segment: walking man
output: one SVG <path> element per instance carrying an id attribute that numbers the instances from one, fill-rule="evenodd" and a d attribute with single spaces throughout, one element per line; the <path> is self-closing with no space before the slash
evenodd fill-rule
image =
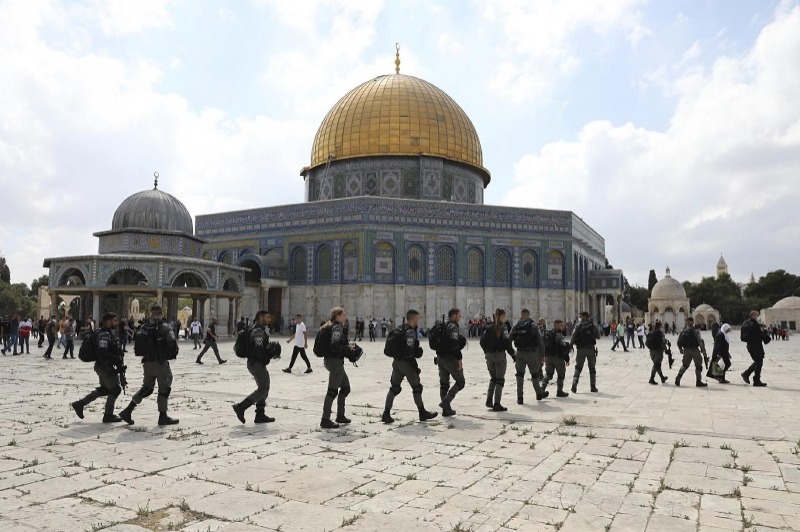
<path id="1" fill-rule="evenodd" d="M 63 333 L 64 347 L 63 359 L 67 359 L 67 355 L 69 352 L 70 358 L 74 359 L 74 342 L 76 323 L 71 314 L 68 314 L 64 322 L 64 329 Z"/>
<path id="2" fill-rule="evenodd" d="M 171 326 L 163 320 L 163 312 L 161 306 L 155 305 L 150 310 L 150 318 L 141 325 L 134 338 L 134 352 L 136 356 L 142 357 L 143 377 L 143 386 L 133 397 L 128 406 L 119 413 L 120 418 L 130 425 L 134 424 L 132 413 L 136 406 L 140 404 L 143 398 L 150 396 L 155 390 L 156 382 L 158 386 L 157 404 L 159 413 L 158 426 L 178 424 L 179 420 L 167 416 L 168 398 L 171 392 L 173 377 L 170 367 L 169 361 L 177 358 L 179 348 L 174 332 Z"/>
<path id="3" fill-rule="evenodd" d="M 270 378 L 267 366 L 272 359 L 273 349 L 269 342 L 268 328 L 271 322 L 271 316 L 267 310 L 259 310 L 254 319 L 254 324 L 249 334 L 249 338 L 246 345 L 247 363 L 247 368 L 257 383 L 257 389 L 241 402 L 233 405 L 232 407 L 237 417 L 241 423 L 245 423 L 245 411 L 251 406 L 255 404 L 256 412 L 254 423 L 265 423 L 274 422 L 276 419 L 265 415 L 266 400 L 270 389 Z"/>
<path id="4" fill-rule="evenodd" d="M 393 358 L 389 390 L 386 397 L 385 406 L 381 421 L 388 424 L 393 423 L 394 419 L 391 415 L 391 411 L 395 397 L 400 394 L 403 380 L 407 380 L 412 390 L 412 395 L 414 402 L 417 407 L 420 421 L 427 421 L 436 417 L 439 413 L 427 411 L 424 405 L 422 396 L 423 388 L 420 379 L 421 370 L 416 360 L 422 356 L 423 350 L 419 344 L 417 332 L 420 315 L 416 310 L 409 310 L 406 314 L 406 321 L 398 330 L 391 332 L 386 342 L 385 353 Z"/>
<path id="5" fill-rule="evenodd" d="M 459 325 L 461 315 L 459 308 L 451 308 L 448 313 L 448 320 L 443 328 L 443 336 L 441 340 L 441 347 L 436 351 L 437 355 L 440 385 L 440 393 L 441 401 L 439 405 L 442 409 L 443 417 L 449 417 L 455 415 L 456 411 L 451 408 L 451 404 L 457 393 L 465 387 L 465 381 L 463 367 L 462 350 L 466 345 L 466 338 L 460 334 Z M 450 386 L 450 377 L 454 378 L 454 385 Z"/>
<path id="6" fill-rule="evenodd" d="M 708 357 L 703 339 L 699 330 L 694 328 L 694 321 L 692 317 L 687 317 L 685 329 L 680 333 L 677 341 L 678 347 L 683 356 L 682 365 L 675 380 L 675 385 L 680 386 L 681 380 L 683 375 L 687 370 L 692 362 L 694 362 L 696 377 L 696 387 L 707 387 L 707 383 L 701 381 L 704 359 L 707 367 L 708 363 Z"/>
<path id="7" fill-rule="evenodd" d="M 57 334 L 59 328 L 58 321 L 55 316 L 51 316 L 51 317 L 46 327 L 46 331 L 48 343 L 48 346 L 42 358 L 48 359 L 52 359 L 52 353 L 55 343 Z"/>
<path id="8" fill-rule="evenodd" d="M 657 374 L 660 378 L 663 385 L 668 379 L 663 373 L 661 368 L 664 354 L 666 347 L 666 338 L 661 328 L 661 323 L 657 321 L 654 326 L 653 332 L 647 335 L 645 345 L 649 350 L 651 359 L 653 363 L 649 384 L 654 385 L 659 383 L 654 379 Z"/>
<path id="9" fill-rule="evenodd" d="M 555 375 L 557 376 L 557 390 L 556 397 L 563 398 L 568 397 L 569 393 L 563 391 L 563 387 L 565 379 L 566 367 L 569 363 L 569 357 L 570 347 L 564 340 L 565 327 L 562 320 L 555 320 L 552 331 L 547 331 L 544 342 L 546 357 L 545 379 L 542 384 L 543 391 Z"/>
<path id="10" fill-rule="evenodd" d="M 587 311 L 580 312 L 580 322 L 576 328 L 571 338 L 570 346 L 576 348 L 576 359 L 573 380 L 571 389 L 573 393 L 577 393 L 577 388 L 580 376 L 585 362 L 588 362 L 590 381 L 590 391 L 594 393 L 598 392 L 596 385 L 596 340 L 600 338 L 600 332 Z"/>
<path id="11" fill-rule="evenodd" d="M 507 365 L 506 352 L 510 355 L 514 363 L 516 363 L 516 354 L 505 327 L 506 314 L 504 309 L 497 308 L 494 313 L 492 327 L 486 329 L 480 340 L 480 345 L 484 352 L 490 379 L 487 393 L 486 406 L 496 412 L 503 412 L 509 410 L 501 404 L 502 392 L 504 387 Z"/>
<path id="12" fill-rule="evenodd" d="M 24 319 L 19 322 L 19 330 L 18 328 L 20 354 L 27 353 L 25 354 L 30 354 L 30 337 L 33 330 L 33 324 L 29 318 L 25 317 Z"/>
<path id="13" fill-rule="evenodd" d="M 312 373 L 312 369 L 308 358 L 306 352 L 308 346 L 307 341 L 307 329 L 305 324 L 301 315 L 297 314 L 295 317 L 295 329 L 292 335 L 287 341 L 288 344 L 294 341 L 294 346 L 289 366 L 283 370 L 286 373 L 291 373 L 294 364 L 298 355 L 299 354 L 307 366 L 305 373 Z M 358 320 L 355 328 L 358 330 Z"/>
<path id="14" fill-rule="evenodd" d="M 201 329 L 202 325 L 196 316 L 190 324 L 190 331 L 194 344 L 193 349 L 198 349 L 198 347 L 202 347 L 201 337 L 202 335 Z"/>
<path id="15" fill-rule="evenodd" d="M 741 337 L 742 341 L 746 342 L 748 352 L 753 362 L 749 368 L 740 375 L 746 383 L 750 384 L 750 376 L 753 375 L 753 386 L 758 387 L 764 387 L 768 385 L 761 380 L 761 373 L 765 356 L 764 343 L 769 343 L 769 336 L 766 330 L 757 320 L 760 314 L 756 309 L 750 312 L 750 318 L 746 320 L 742 327 Z"/>
<path id="16" fill-rule="evenodd" d="M 329 372 L 328 388 L 324 401 L 320 428 L 333 429 L 339 428 L 339 424 L 348 424 L 352 421 L 345 416 L 345 401 L 351 390 L 349 379 L 344 368 L 344 358 L 349 357 L 351 349 L 345 326 L 346 318 L 345 311 L 340 307 L 336 307 L 331 310 L 330 319 L 322 326 L 315 342 L 314 350 L 316 355 L 324 357 L 324 366 Z M 338 397 L 336 423 L 331 420 L 333 402 Z M 319 348 L 316 342 L 320 343 Z"/>
<path id="17" fill-rule="evenodd" d="M 538 327 L 534 323 L 530 317 L 529 309 L 523 309 L 518 322 L 512 329 L 510 336 L 517 349 L 515 362 L 517 391 L 517 404 L 523 404 L 525 370 L 528 369 L 533 383 L 537 401 L 546 398 L 550 393 L 541 389 L 542 371 L 542 364 L 545 357 L 545 349 L 543 339 Z"/>
<path id="18" fill-rule="evenodd" d="M 13 349 L 12 355 L 17 355 L 17 347 L 19 339 L 19 332 L 20 318 L 19 314 L 16 314 L 9 320 L 8 325 L 7 334 L 9 339 L 2 351 L 3 356 L 8 351 Z"/>
<path id="19" fill-rule="evenodd" d="M 210 323 L 206 331 L 206 334 L 204 342 L 205 346 L 198 355 L 196 359 L 196 364 L 204 364 L 201 360 L 210 347 L 213 350 L 219 364 L 223 364 L 228 361 L 224 359 L 221 359 L 217 345 L 218 335 L 216 332 L 216 327 L 218 323 L 218 319 L 213 317 L 212 323 Z"/>
<path id="20" fill-rule="evenodd" d="M 115 331 L 118 327 L 118 316 L 113 313 L 108 313 L 103 316 L 101 329 L 95 334 L 90 334 L 84 338 L 84 342 L 94 342 L 95 361 L 94 370 L 99 379 L 99 386 L 83 398 L 70 404 L 80 419 L 84 419 L 84 407 L 100 397 L 106 397 L 104 413 L 102 423 L 112 423 L 121 422 L 123 419 L 114 414 L 115 403 L 122 390 L 122 386 L 127 384 L 120 381 L 120 371 L 124 371 L 123 366 L 123 354 L 119 347 Z"/>

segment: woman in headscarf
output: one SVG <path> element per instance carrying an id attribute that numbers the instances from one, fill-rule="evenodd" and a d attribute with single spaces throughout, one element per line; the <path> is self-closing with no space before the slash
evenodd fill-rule
<path id="1" fill-rule="evenodd" d="M 730 339 L 729 335 L 731 328 L 730 324 L 724 323 L 714 338 L 714 346 L 712 354 L 712 360 L 707 373 L 707 377 L 714 378 L 723 384 L 730 383 L 725 378 L 725 374 L 731 365 L 730 344 Z M 721 373 L 715 374 L 712 373 L 715 362 L 719 366 Z M 724 362 L 724 367 L 720 366 L 720 361 Z"/>

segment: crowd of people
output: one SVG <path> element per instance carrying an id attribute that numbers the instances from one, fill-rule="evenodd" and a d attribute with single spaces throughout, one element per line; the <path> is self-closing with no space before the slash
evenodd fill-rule
<path id="1" fill-rule="evenodd" d="M 584 367 L 588 367 L 590 392 L 598 393 L 597 342 L 604 334 L 603 327 L 594 323 L 587 311 L 581 313 L 570 334 L 564 320 L 555 320 L 550 328 L 544 317 L 535 322 L 526 308 L 513 326 L 504 309 L 498 308 L 482 327 L 480 338 L 488 375 L 485 406 L 496 413 L 509 410 L 502 402 L 509 357 L 515 368 L 517 405 L 524 404 L 526 371 L 530 376 L 535 397 L 538 402 L 550 397 L 549 383 L 556 378 L 556 398 L 569 397 L 565 387 L 572 352 L 575 356 L 570 391 L 577 394 Z M 110 423 L 124 421 L 133 425 L 132 410 L 158 388 L 159 426 L 179 423 L 167 415 L 167 405 L 172 383 L 169 361 L 178 357 L 178 336 L 171 323 L 164 321 L 160 306 L 154 306 L 134 335 L 135 353 L 142 359 L 144 384 L 118 416 L 114 414 L 114 403 L 126 381 L 121 329 L 128 328 L 127 322 L 110 313 L 104 316 L 100 330 L 88 337 L 89 350 L 95 355 L 86 358 L 81 345 L 80 359 L 94 361 L 100 385 L 85 397 L 72 403 L 72 407 L 81 419 L 85 405 L 100 397 L 107 397 L 103 421 Z M 328 383 L 322 406 L 321 428 L 332 429 L 351 422 L 346 413 L 346 399 L 352 391 L 344 362 L 348 360 L 356 366 L 364 351 L 350 337 L 349 321 L 343 308 L 336 307 L 321 325 L 314 340 L 313 351 L 328 371 Z M 420 313 L 409 309 L 400 327 L 388 329 L 383 352 L 393 359 L 382 422 L 393 423 L 392 408 L 405 380 L 409 383 L 420 421 L 432 420 L 440 414 L 425 408 L 418 360 L 426 352 L 421 344 Z M 247 359 L 247 369 L 256 382 L 256 390 L 232 407 L 238 420 L 244 424 L 246 411 L 253 405 L 256 409 L 255 424 L 275 421 L 264 412 L 270 389 L 269 362 L 281 356 L 280 344 L 270 341 L 271 314 L 262 309 L 238 331 L 234 352 L 239 357 Z M 457 395 L 465 386 L 463 351 L 468 343 L 462 332 L 460 309 L 452 308 L 444 319 L 427 330 L 428 348 L 438 369 L 440 407 L 443 417 L 457 415 L 453 405 Z M 730 324 L 713 326 L 714 347 L 710 358 L 701 334 L 690 316 L 678 335 L 677 342 L 681 363 L 674 382 L 678 387 L 690 366 L 694 365 L 697 387 L 709 386 L 702 380 L 704 364 L 708 377 L 727 384 L 725 375 L 730 367 Z M 631 345 L 634 341 L 624 333 L 632 329 L 651 357 L 650 385 L 664 384 L 668 380 L 662 366 L 665 353 L 672 368 L 671 344 L 666 337 L 666 327 L 659 321 L 647 327 L 630 322 L 616 328 L 615 344 Z M 761 377 L 766 344 L 771 341 L 771 331 L 758 321 L 759 312 L 754 310 L 742 327 L 741 335 L 753 362 L 741 375 L 743 381 L 756 387 L 766 386 Z M 293 350 L 290 365 L 282 371 L 291 373 L 298 354 L 306 364 L 306 374 L 313 371 L 307 353 L 308 331 L 301 315 L 291 319 Z M 216 347 L 215 318 L 206 329 L 205 346 L 196 361 L 201 364 L 202 354 L 212 346 L 220 364 L 224 363 Z M 188 328 L 198 350 L 199 321 L 194 318 Z M 334 400 L 337 414 L 333 419 Z"/>

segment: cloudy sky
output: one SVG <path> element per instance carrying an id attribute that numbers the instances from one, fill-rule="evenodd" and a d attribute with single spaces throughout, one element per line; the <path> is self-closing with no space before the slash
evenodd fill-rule
<path id="1" fill-rule="evenodd" d="M 350 88 L 377 75 L 392 73 L 395 41 L 401 44 L 402 72 L 427 79 L 450 94 L 470 114 L 482 140 L 485 165 L 493 174 L 486 203 L 573 210 L 606 238 L 608 259 L 635 283 L 646 284 L 648 269 L 671 267 L 676 278 L 696 280 L 712 273 L 721 251 L 739 280 L 780 267 L 800 274 L 800 96 L 800 0 L 649 0 L 544 0 L 408 1 L 242 0 L 223 3 L 207 0 L 0 0 L 0 250 L 7 257 L 15 283 L 41 276 L 43 257 L 97 252 L 92 232 L 108 229 L 115 208 L 125 196 L 151 186 L 153 171 L 161 173 L 161 188 L 178 196 L 194 214 L 298 202 L 304 193 L 299 169 L 308 163 L 314 132 L 326 112 Z"/>

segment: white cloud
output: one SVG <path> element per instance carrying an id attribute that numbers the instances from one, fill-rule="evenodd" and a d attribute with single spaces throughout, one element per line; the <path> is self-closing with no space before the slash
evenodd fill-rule
<path id="1" fill-rule="evenodd" d="M 461 42 L 452 35 L 446 32 L 440 35 L 437 41 L 438 49 L 440 54 L 448 56 L 459 56 L 463 54 L 464 48 Z"/>
<path id="2" fill-rule="evenodd" d="M 686 278 L 712 274 L 717 255 L 723 251 L 734 273 L 744 277 L 764 263 L 763 254 L 768 254 L 771 265 L 797 271 L 800 266 L 795 244 L 800 236 L 797 212 L 800 196 L 796 183 L 800 159 L 800 50 L 800 6 L 778 10 L 774 20 L 762 29 L 752 49 L 742 57 L 719 57 L 708 71 L 693 67 L 671 81 L 679 101 L 666 131 L 652 131 L 629 124 L 616 126 L 604 120 L 585 124 L 575 140 L 547 144 L 537 153 L 523 156 L 515 166 L 516 185 L 509 190 L 505 202 L 539 207 L 573 209 L 605 236 L 611 263 L 626 267 L 632 279 L 644 284 L 650 267 L 659 271 L 668 264 L 679 277 Z"/>
<path id="3" fill-rule="evenodd" d="M 484 19 L 498 25 L 505 36 L 498 47 L 497 56 L 501 59 L 488 85 L 492 93 L 518 104 L 538 101 L 549 94 L 557 83 L 574 72 L 580 63 L 580 57 L 576 42 L 579 36 L 603 37 L 621 31 L 626 33 L 628 41 L 634 45 L 651 32 L 641 24 L 637 10 L 644 0 L 618 0 L 599 2 L 592 0 L 566 2 L 557 0 L 488 0 L 482 3 Z"/>
<path id="4" fill-rule="evenodd" d="M 105 34 L 113 35 L 118 34 L 139 33 L 145 30 L 156 28 L 172 27 L 172 21 L 169 11 L 170 5 L 174 3 L 173 0 L 91 0 L 88 7 L 97 16 L 100 27 Z"/>
<path id="5" fill-rule="evenodd" d="M 212 108 L 193 110 L 184 96 L 157 91 L 161 70 L 141 58 L 121 59 L 93 51 L 83 52 L 57 47 L 50 42 L 69 42 L 72 28 L 70 17 L 51 19 L 57 4 L 13 4 L 0 8 L 0 49 L 4 50 L 0 71 L 0 107 L 4 110 L 0 129 L 0 180 L 4 193 L 2 216 L 3 244 L 15 281 L 27 281 L 40 274 L 42 257 L 96 252 L 97 243 L 91 232 L 108 229 L 114 210 L 126 195 L 151 187 L 153 170 L 161 172 L 160 188 L 177 195 L 194 214 L 301 201 L 303 188 L 298 168 L 307 157 L 307 139 L 312 138 L 315 125 L 304 121 L 281 121 L 262 114 L 243 119 Z M 286 176 L 297 176 L 296 186 L 287 186 Z"/>

